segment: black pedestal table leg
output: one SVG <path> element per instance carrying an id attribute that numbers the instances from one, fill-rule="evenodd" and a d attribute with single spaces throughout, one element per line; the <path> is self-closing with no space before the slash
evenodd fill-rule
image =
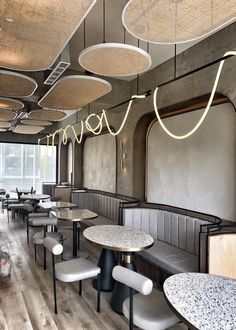
<path id="1" fill-rule="evenodd" d="M 77 222 L 74 221 L 73 224 L 73 257 L 77 257 Z M 79 240 L 79 237 L 78 238 Z"/>
<path id="2" fill-rule="evenodd" d="M 123 314 L 122 309 L 123 301 L 127 298 L 129 297 L 129 287 L 119 282 L 116 282 L 114 288 L 111 299 L 110 303 L 112 310 L 120 314 Z M 122 266 L 131 270 L 137 271 L 136 270 L 136 268 L 134 263 L 133 263 L 131 258 L 132 254 L 130 253 L 123 253 L 123 259 L 121 263 L 121 267 Z"/>
<path id="3" fill-rule="evenodd" d="M 117 265 L 117 260 L 114 252 L 110 250 L 104 249 L 103 249 L 100 256 L 99 260 L 98 265 L 101 269 L 100 280 L 100 289 L 101 291 L 110 292 L 113 290 L 115 282 L 113 278 L 112 277 L 112 272 L 113 268 Z M 97 288 L 97 279 L 93 279 L 93 286 L 96 290 Z"/>

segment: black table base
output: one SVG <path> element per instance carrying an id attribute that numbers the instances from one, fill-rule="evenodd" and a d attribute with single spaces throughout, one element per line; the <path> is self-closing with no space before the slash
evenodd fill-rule
<path id="1" fill-rule="evenodd" d="M 117 260 L 114 252 L 110 250 L 104 249 L 103 249 L 100 256 L 99 260 L 98 265 L 101 269 L 101 274 L 100 281 L 101 291 L 108 292 L 114 291 L 113 290 L 115 284 L 115 280 L 112 277 L 112 272 L 113 268 L 117 265 Z M 97 279 L 93 279 L 93 286 L 96 290 L 97 288 Z"/>

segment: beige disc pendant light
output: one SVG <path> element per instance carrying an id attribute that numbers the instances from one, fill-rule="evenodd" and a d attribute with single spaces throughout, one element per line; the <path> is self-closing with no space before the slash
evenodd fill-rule
<path id="1" fill-rule="evenodd" d="M 44 107 L 48 109 L 67 110 L 73 110 L 81 108 L 86 105 L 103 96 L 111 91 L 112 87 L 110 83 L 105 80 L 95 77 L 88 76 L 82 75 L 72 75 L 70 76 L 64 77 L 58 81 L 38 103 L 39 106 Z"/>
<path id="2" fill-rule="evenodd" d="M 6 132 L 7 130 L 3 128 L 0 128 L 0 132 Z"/>
<path id="3" fill-rule="evenodd" d="M 52 124 L 51 122 L 42 120 L 37 120 L 23 119 L 25 120 L 21 120 L 21 123 L 25 125 L 36 126 L 43 126 L 41 127 L 51 126 Z"/>
<path id="4" fill-rule="evenodd" d="M 11 125 L 11 123 L 3 121 L 1 121 L 0 124 L 0 128 L 2 128 L 6 129 L 10 127 Z"/>
<path id="5" fill-rule="evenodd" d="M 14 133 L 23 134 L 37 134 L 43 130 L 44 130 L 44 127 L 36 126 L 21 125 L 17 125 L 15 129 L 13 131 Z"/>
<path id="6" fill-rule="evenodd" d="M 130 0 L 126 5 L 123 11 L 122 18 L 123 24 L 127 31 L 135 37 L 148 42 L 164 44 L 181 43 L 198 39 L 211 33 L 227 24 L 236 20 L 236 0 L 158 0 Z"/>
<path id="7" fill-rule="evenodd" d="M 9 110 L 4 110 L 0 109 L 0 121 L 2 121 L 6 122 L 14 120 L 17 116 L 17 113 L 13 111 Z"/>
<path id="8" fill-rule="evenodd" d="M 79 58 L 79 64 L 86 70 L 100 75 L 107 76 L 129 76 L 143 73 L 149 69 L 151 65 L 151 58 L 149 54 L 144 50 L 134 46 L 126 44 L 120 43 L 103 43 L 88 47 L 81 52 Z"/>
<path id="9" fill-rule="evenodd" d="M 0 94 L 1 96 L 10 97 L 27 97 L 33 95 L 33 94 L 38 86 L 36 81 L 30 77 L 14 72 L 4 70 L 0 70 Z"/>
<path id="10" fill-rule="evenodd" d="M 63 49 L 93 6 L 97 0 L 42 0 L 38 1 L 28 0 L 16 0 L 12 1 L 6 0 L 0 0 L 1 29 L 0 33 L 1 39 L 1 46 L 0 67 L 24 71 L 35 71 L 48 69 L 55 61 Z"/>
<path id="11" fill-rule="evenodd" d="M 0 97 L 0 110 L 3 109 L 22 109 L 24 106 L 23 102 L 22 102 L 18 100 L 13 99 L 4 97 Z"/>
<path id="12" fill-rule="evenodd" d="M 34 110 L 29 113 L 29 119 L 36 120 L 57 121 L 58 121 L 64 118 L 67 115 L 63 112 L 61 111 L 52 110 L 40 109 L 38 110 Z"/>

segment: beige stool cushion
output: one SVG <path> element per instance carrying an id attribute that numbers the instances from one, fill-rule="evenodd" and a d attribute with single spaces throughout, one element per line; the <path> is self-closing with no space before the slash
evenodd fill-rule
<path id="1" fill-rule="evenodd" d="M 62 262 L 55 264 L 55 270 L 56 278 L 64 282 L 73 282 L 85 279 L 96 277 L 100 272 L 100 268 L 87 259 L 83 258 L 78 258 L 80 259 L 74 259 L 67 261 Z"/>
<path id="2" fill-rule="evenodd" d="M 33 235 L 33 242 L 34 244 L 38 244 L 43 245 L 44 235 L 44 233 L 42 232 L 38 232 Z M 62 233 L 58 232 L 47 232 L 46 235 L 46 237 L 50 237 L 58 241 L 59 241 L 63 239 L 63 237 Z"/>
<path id="3" fill-rule="evenodd" d="M 147 330 L 163 330 L 168 328 L 174 325 L 180 321 L 175 314 L 171 310 L 167 304 L 163 295 L 159 290 L 154 289 L 150 295 L 145 296 L 141 294 L 135 294 L 133 298 L 133 323 L 142 329 Z M 129 297 L 123 302 L 123 312 L 125 316 L 129 319 Z"/>
<path id="4" fill-rule="evenodd" d="M 35 218 L 37 217 L 29 219 L 29 225 L 32 226 L 45 226 L 49 225 L 56 226 L 57 224 L 57 219 L 55 218 L 43 217 Z"/>

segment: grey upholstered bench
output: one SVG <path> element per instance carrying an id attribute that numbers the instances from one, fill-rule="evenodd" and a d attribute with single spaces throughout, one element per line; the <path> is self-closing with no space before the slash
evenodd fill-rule
<path id="1" fill-rule="evenodd" d="M 148 204 L 144 207 L 127 208 L 123 209 L 123 225 L 135 228 L 147 232 L 154 238 L 155 242 L 152 248 L 139 253 L 142 257 L 152 264 L 170 274 L 174 274 L 184 272 L 198 272 L 200 263 L 199 261 L 200 249 L 199 237 L 204 227 L 214 225 L 221 222 L 220 218 L 192 211 L 177 208 L 165 205 L 157 205 L 148 207 Z"/>
<path id="2" fill-rule="evenodd" d="M 86 226 L 110 224 L 119 224 L 121 220 L 120 221 L 122 213 L 121 209 L 128 205 L 138 205 L 138 200 L 124 196 L 118 195 L 111 193 L 101 191 L 93 190 L 85 190 L 81 191 L 71 191 L 71 202 L 77 205 L 81 208 L 88 209 L 98 214 L 97 218 L 85 221 L 81 224 L 85 224 Z"/>

